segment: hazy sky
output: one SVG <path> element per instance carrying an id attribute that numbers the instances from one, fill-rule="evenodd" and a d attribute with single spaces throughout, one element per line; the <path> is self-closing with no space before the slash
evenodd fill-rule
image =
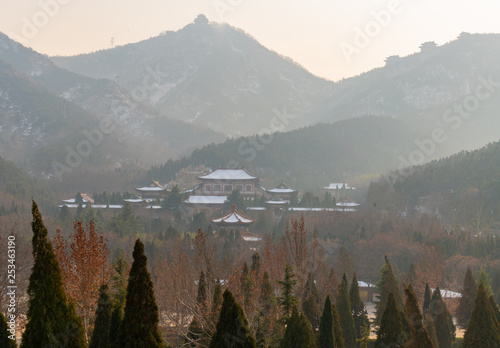
<path id="1" fill-rule="evenodd" d="M 110 48 L 112 36 L 116 46 L 146 39 L 167 30 L 177 30 L 189 23 L 201 12 L 212 21 L 229 23 L 246 31 L 266 47 L 291 58 L 316 75 L 334 80 L 355 75 L 382 65 L 385 58 L 391 55 L 405 55 L 418 51 L 418 46 L 425 41 L 434 41 L 439 45 L 454 39 L 463 31 L 474 33 L 500 33 L 500 1 L 496 0 L 372 0 L 342 1 L 336 0 L 127 0 L 0 0 L 0 31 L 36 51 L 50 55 L 70 55 Z"/>

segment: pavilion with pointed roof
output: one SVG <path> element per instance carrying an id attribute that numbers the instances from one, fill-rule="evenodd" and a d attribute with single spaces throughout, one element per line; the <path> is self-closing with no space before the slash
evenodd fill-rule
<path id="1" fill-rule="evenodd" d="M 241 227 L 248 226 L 256 222 L 255 220 L 247 217 L 237 212 L 236 205 L 233 205 L 231 211 L 227 214 L 221 217 L 210 220 L 215 224 L 219 226 L 230 227 Z"/>

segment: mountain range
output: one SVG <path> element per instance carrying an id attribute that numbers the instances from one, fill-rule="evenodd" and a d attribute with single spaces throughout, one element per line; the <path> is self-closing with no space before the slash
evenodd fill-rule
<path id="1" fill-rule="evenodd" d="M 315 76 L 293 61 L 266 48 L 242 30 L 223 24 L 210 22 L 201 14 L 194 22 L 175 32 L 168 31 L 146 40 L 92 53 L 68 57 L 47 57 L 22 46 L 0 33 L 0 117 L 2 121 L 0 154 L 33 173 L 42 173 L 46 177 L 54 177 L 53 161 L 67 165 L 68 146 L 74 149 L 86 138 L 82 131 L 98 130 L 100 122 L 109 119 L 117 127 L 83 162 L 84 168 L 119 172 L 127 168 L 155 166 L 183 156 L 185 161 L 211 148 L 243 161 L 238 145 L 259 136 L 274 133 L 274 140 L 259 153 L 259 159 L 282 144 L 290 144 L 286 137 L 298 139 L 305 156 L 302 161 L 292 160 L 286 152 L 291 148 L 286 146 L 267 155 L 277 160 L 289 157 L 289 165 L 284 164 L 274 177 L 284 177 L 283 173 L 306 172 L 296 167 L 302 163 L 324 169 L 328 177 L 347 177 L 385 171 L 398 166 L 422 163 L 463 150 L 478 148 L 498 139 L 500 101 L 498 90 L 500 83 L 500 35 L 463 33 L 455 40 L 441 46 L 430 43 L 423 44 L 420 51 L 406 57 L 388 57 L 385 66 L 335 83 Z M 371 154 L 370 160 L 355 166 L 342 160 L 343 154 L 364 150 Z M 304 150 L 317 147 L 314 143 L 326 145 L 314 152 L 322 154 L 314 161 Z M 373 139 L 382 140 L 384 151 L 373 151 Z M 269 163 L 259 167 L 258 160 L 248 165 L 266 173 Z M 342 163 L 343 171 L 320 162 Z M 224 165 L 228 158 L 221 158 L 209 166 Z M 371 128 L 366 131 L 379 132 L 372 137 L 363 133 L 368 124 Z M 341 129 L 349 129 L 350 138 L 344 138 Z M 299 139 L 308 139 L 313 144 L 306 144 Z M 390 148 L 391 160 L 386 158 Z"/>

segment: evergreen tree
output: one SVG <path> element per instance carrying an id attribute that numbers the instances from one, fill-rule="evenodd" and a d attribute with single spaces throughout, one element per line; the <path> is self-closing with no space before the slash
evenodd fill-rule
<path id="1" fill-rule="evenodd" d="M 153 284 L 147 266 L 147 258 L 144 253 L 144 244 L 137 238 L 134 248 L 133 255 L 134 260 L 131 267 L 127 289 L 126 304 L 125 303 L 124 317 L 119 329 L 118 336 L 113 346 L 119 348 L 128 347 L 132 348 L 139 347 L 162 347 L 162 339 L 158 328 L 159 314 L 154 295 Z"/>
<path id="2" fill-rule="evenodd" d="M 101 285 L 100 291 L 97 310 L 94 324 L 94 328 L 90 342 L 89 348 L 109 348 L 109 333 L 111 317 L 112 303 L 111 299 L 108 292 L 108 285 Z"/>
<path id="3" fill-rule="evenodd" d="M 430 312 L 428 312 L 425 318 L 425 329 L 428 333 L 434 348 L 438 348 L 440 347 L 439 342 L 437 336 L 435 324 L 434 320 Z"/>
<path id="4" fill-rule="evenodd" d="M 269 315 L 270 310 L 271 306 L 272 297 L 273 293 L 273 289 L 269 279 L 269 275 L 268 275 L 267 271 L 265 271 L 263 277 L 260 289 L 260 301 L 262 308 L 263 315 L 265 316 Z"/>
<path id="5" fill-rule="evenodd" d="M 381 324 L 378 330 L 375 345 L 376 348 L 391 347 L 402 347 L 406 337 L 403 328 L 403 324 L 401 316 L 402 314 L 395 302 L 393 293 L 389 293 L 388 300 L 386 308 L 381 319 Z"/>
<path id="6" fill-rule="evenodd" d="M 365 305 L 361 299 L 359 291 L 359 287 L 356 273 L 354 273 L 351 285 L 349 292 L 349 296 L 351 304 L 351 308 L 353 316 L 356 332 L 357 341 L 360 341 L 364 336 L 370 325 L 369 319 L 365 313 Z"/>
<path id="7" fill-rule="evenodd" d="M 433 293 L 430 305 L 430 313 L 432 317 L 434 322 L 437 339 L 439 343 L 439 348 L 450 348 L 452 343 L 452 332 L 448 322 L 449 314 L 445 303 L 442 298 L 440 290 L 438 286 Z"/>
<path id="8" fill-rule="evenodd" d="M 52 245 L 48 239 L 48 232 L 43 222 L 37 205 L 33 200 L 32 205 L 32 214 L 33 218 L 32 225 L 33 236 L 32 241 L 32 251 L 34 261 L 27 291 L 28 295 L 28 309 L 27 316 L 28 322 L 22 338 L 21 348 L 37 348 L 46 346 L 67 344 L 72 347 L 86 347 L 84 328 L 80 319 L 76 315 L 73 304 L 68 304 L 64 290 L 61 272 Z"/>
<path id="9" fill-rule="evenodd" d="M 346 280 L 345 273 L 343 279 L 339 286 L 336 298 L 336 306 L 339 314 L 344 340 L 345 338 L 345 346 L 348 348 L 352 348 L 356 346 L 356 330 L 350 304 L 347 281 Z"/>
<path id="10" fill-rule="evenodd" d="M 113 347 L 117 339 L 119 331 L 120 326 L 123 319 L 123 310 L 122 306 L 115 303 L 112 310 L 111 315 L 109 333 L 109 347 Z"/>
<path id="11" fill-rule="evenodd" d="M 8 337 L 13 335 L 9 332 L 9 329 L 7 321 L 5 317 L 1 311 L 0 313 L 0 347 L 11 348 L 15 348 L 17 347 L 15 338 L 13 339 L 12 339 Z"/>
<path id="12" fill-rule="evenodd" d="M 392 267 L 387 256 L 385 256 L 385 262 L 380 271 L 380 281 L 376 284 L 379 290 L 379 301 L 376 305 L 376 310 L 374 324 L 378 326 L 380 325 L 380 321 L 387 305 L 388 296 L 392 291 L 397 307 L 399 308 L 403 308 L 403 301 L 399 284 L 394 275 Z"/>
<path id="13" fill-rule="evenodd" d="M 498 323 L 500 324 L 500 309 L 496 303 L 493 297 L 494 296 L 490 296 L 489 298 L 490 304 L 492 308 Z"/>
<path id="14" fill-rule="evenodd" d="M 324 307 L 319 326 L 318 348 L 335 348 L 335 340 L 333 330 L 333 313 L 331 300 L 329 295 L 327 295 L 324 305 Z"/>
<path id="15" fill-rule="evenodd" d="M 465 329 L 467 328 L 469 319 L 471 314 L 474 307 L 474 303 L 476 295 L 477 288 L 475 280 L 472 274 L 470 266 L 467 269 L 464 280 L 462 295 L 459 300 L 459 304 L 457 308 L 456 314 L 457 324 L 460 328 Z"/>
<path id="16" fill-rule="evenodd" d="M 208 297 L 207 296 L 207 286 L 204 272 L 202 271 L 201 271 L 198 283 L 197 296 L 196 300 L 198 305 L 202 307 L 203 308 L 205 308 L 207 301 Z"/>
<path id="17" fill-rule="evenodd" d="M 341 325 L 340 320 L 339 314 L 335 305 L 332 305 L 333 323 L 333 330 L 335 341 L 335 347 L 338 348 L 345 348 L 345 340 L 343 336 L 343 333 Z"/>
<path id="18" fill-rule="evenodd" d="M 433 345 L 428 333 L 423 325 L 423 320 L 422 315 L 420 311 L 417 298 L 410 283 L 410 285 L 405 289 L 406 300 L 405 309 L 407 317 L 410 319 L 410 335 L 408 340 L 405 345 L 405 348 L 433 348 Z"/>
<path id="19" fill-rule="evenodd" d="M 304 289 L 302 304 L 302 309 L 305 316 L 306 316 L 313 328 L 316 328 L 319 323 L 319 318 L 321 311 L 319 305 L 319 295 L 311 272 L 309 271 Z"/>
<path id="20" fill-rule="evenodd" d="M 498 321 L 497 321 L 486 292 L 482 284 L 480 284 L 476 295 L 474 308 L 471 314 L 468 327 L 465 333 L 462 348 L 469 348 L 475 347 L 487 348 L 500 347 L 500 333 Z"/>
<path id="21" fill-rule="evenodd" d="M 252 335 L 242 309 L 236 302 L 230 291 L 226 289 L 223 295 L 223 301 L 219 319 L 216 327 L 216 331 L 212 338 L 209 347 L 212 348 L 223 348 L 227 347 L 240 348 L 256 348 L 256 343 Z"/>
<path id="22" fill-rule="evenodd" d="M 259 274 L 260 268 L 260 256 L 257 252 L 252 255 L 252 262 L 251 269 L 255 274 Z"/>
<path id="23" fill-rule="evenodd" d="M 218 317 L 219 317 L 222 304 L 223 300 L 222 292 L 222 288 L 219 280 L 217 280 L 214 289 L 211 311 L 212 320 L 215 324 L 216 322 Z"/>
<path id="24" fill-rule="evenodd" d="M 423 311 L 423 315 L 425 319 L 426 317 L 426 315 L 430 305 L 431 299 L 431 294 L 430 289 L 428 283 L 426 283 L 424 295 Z"/>
<path id="25" fill-rule="evenodd" d="M 477 278 L 476 283 L 477 287 L 478 286 L 483 283 L 483 286 L 488 296 L 490 296 L 494 294 L 494 292 L 491 285 L 491 281 L 488 274 L 481 265 Z"/>
<path id="26" fill-rule="evenodd" d="M 284 276 L 284 280 L 277 282 L 281 285 L 282 291 L 282 295 L 279 299 L 279 303 L 282 308 L 283 317 L 286 318 L 289 316 L 294 305 L 296 304 L 297 300 L 295 296 L 295 292 L 294 287 L 297 282 L 291 266 L 287 264 L 285 267 Z"/>
<path id="27" fill-rule="evenodd" d="M 287 325 L 283 339 L 280 345 L 281 348 L 316 348 L 313 333 L 309 323 L 303 314 L 298 312 L 297 307 L 294 305 L 291 312 L 291 317 L 287 320 Z"/>

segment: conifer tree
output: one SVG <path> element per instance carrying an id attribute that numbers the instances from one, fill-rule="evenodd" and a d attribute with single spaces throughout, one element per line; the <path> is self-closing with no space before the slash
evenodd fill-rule
<path id="1" fill-rule="evenodd" d="M 319 324 L 319 318 L 321 311 L 319 305 L 319 295 L 311 272 L 309 272 L 307 278 L 306 283 L 304 288 L 304 292 L 302 302 L 302 309 L 305 316 L 306 316 L 313 328 L 317 327 Z"/>
<path id="2" fill-rule="evenodd" d="M 500 324 L 500 309 L 492 296 L 489 297 L 490 304 L 492 308 L 498 323 Z"/>
<path id="3" fill-rule="evenodd" d="M 365 312 L 365 305 L 361 299 L 359 291 L 359 287 L 356 273 L 354 273 L 351 285 L 349 292 L 349 296 L 351 304 L 351 308 L 353 315 L 354 322 L 356 331 L 356 336 L 358 341 L 362 339 L 365 335 L 370 326 L 369 320 Z"/>
<path id="4" fill-rule="evenodd" d="M 385 262 L 380 271 L 380 281 L 376 284 L 379 290 L 379 301 L 376 305 L 376 310 L 374 324 L 379 327 L 380 321 L 387 305 L 388 296 L 392 291 L 395 301 L 397 308 L 403 308 L 403 300 L 401 294 L 401 290 L 399 285 L 396 279 L 391 265 L 387 256 L 385 256 Z"/>
<path id="5" fill-rule="evenodd" d="M 493 289 L 491 285 L 491 281 L 488 274 L 484 269 L 483 267 L 480 267 L 480 270 L 477 276 L 476 285 L 479 286 L 479 284 L 483 284 L 483 286 L 488 296 L 490 296 L 494 294 L 494 293 Z"/>
<path id="6" fill-rule="evenodd" d="M 17 347 L 15 338 L 13 339 L 9 338 L 12 334 L 8 331 L 9 329 L 7 321 L 5 317 L 1 311 L 0 313 L 0 347 L 11 348 L 15 348 Z"/>
<path id="7" fill-rule="evenodd" d="M 474 308 L 471 314 L 468 327 L 465 333 L 462 348 L 469 348 L 475 347 L 487 348 L 500 347 L 500 333 L 498 321 L 497 321 L 486 292 L 482 284 L 480 284 L 476 295 Z"/>
<path id="8" fill-rule="evenodd" d="M 109 333 L 109 347 L 113 347 L 118 336 L 119 330 L 119 328 L 123 319 L 123 310 L 122 306 L 115 303 L 112 310 L 111 315 Z"/>
<path id="9" fill-rule="evenodd" d="M 477 286 L 471 270 L 470 265 L 467 269 L 464 280 L 462 295 L 459 300 L 459 304 L 457 308 L 456 313 L 457 324 L 460 328 L 465 329 L 467 328 L 469 319 L 471 314 L 474 307 L 474 303 L 476 296 Z"/>
<path id="10" fill-rule="evenodd" d="M 273 289 L 269 279 L 269 274 L 265 270 L 263 277 L 260 289 L 260 297 L 261 309 L 264 316 L 268 316 L 271 308 L 271 304 L 273 292 Z"/>
<path id="11" fill-rule="evenodd" d="M 335 305 L 332 305 L 333 323 L 333 330 L 335 341 L 335 347 L 338 348 L 345 348 L 345 340 L 343 336 L 343 332 L 341 327 L 339 314 Z"/>
<path id="12" fill-rule="evenodd" d="M 27 316 L 28 322 L 22 338 L 21 348 L 37 348 L 46 346 L 67 344 L 72 347 L 86 347 L 83 325 L 80 318 L 76 316 L 73 304 L 68 304 L 66 295 L 64 291 L 61 271 L 52 245 L 48 239 L 48 232 L 43 222 L 37 205 L 33 200 L 32 205 L 32 214 L 33 218 L 32 225 L 33 236 L 32 241 L 32 251 L 34 261 L 28 287 L 28 309 Z"/>
<path id="13" fill-rule="evenodd" d="M 199 305 L 203 308 L 204 308 L 207 302 L 208 297 L 207 296 L 207 289 L 205 275 L 203 271 L 201 271 L 199 279 L 197 292 L 197 296 L 196 300 L 198 304 Z"/>
<path id="14" fill-rule="evenodd" d="M 318 348 L 335 348 L 335 342 L 333 330 L 333 313 L 331 300 L 329 295 L 327 295 L 324 305 L 324 307 L 319 326 Z"/>
<path id="15" fill-rule="evenodd" d="M 429 308 L 431 300 L 431 294 L 430 289 L 428 283 L 426 283 L 424 295 L 423 312 L 423 317 L 426 318 L 427 310 L 428 312 Z"/>
<path id="16" fill-rule="evenodd" d="M 439 343 L 439 348 L 450 348 L 452 343 L 452 332 L 449 326 L 449 319 L 448 321 L 449 313 L 445 303 L 442 298 L 440 290 L 438 286 L 433 293 L 431 301 L 429 310 L 434 322 L 437 339 Z"/>
<path id="17" fill-rule="evenodd" d="M 99 294 L 98 307 L 97 307 L 94 325 L 94 329 L 92 333 L 92 336 L 90 341 L 89 348 L 109 348 L 109 334 L 111 317 L 112 303 L 108 290 L 108 286 L 105 284 L 100 287 Z"/>
<path id="18" fill-rule="evenodd" d="M 124 316 L 119 329 L 118 336 L 114 344 L 114 348 L 157 347 L 162 347 L 162 339 L 158 327 L 159 318 L 158 307 L 155 300 L 153 286 L 149 272 L 147 268 L 147 258 L 144 253 L 144 245 L 138 238 L 135 243 L 133 254 L 133 261 L 129 275 Z"/>
<path id="19" fill-rule="evenodd" d="M 223 295 L 223 301 L 219 319 L 216 327 L 216 331 L 212 337 L 209 347 L 212 348 L 223 348 L 227 347 L 240 348 L 256 348 L 256 343 L 252 335 L 242 309 L 240 305 L 236 303 L 234 298 L 230 291 L 227 288 Z"/>
<path id="20" fill-rule="evenodd" d="M 345 346 L 348 348 L 352 348 L 356 346 L 356 330 L 352 313 L 348 290 L 348 287 L 345 275 L 344 276 L 338 290 L 336 298 L 336 305 L 339 315 L 344 338 L 345 340 Z"/>
<path id="21" fill-rule="evenodd" d="M 305 316 L 301 313 L 299 313 L 297 307 L 294 305 L 291 312 L 291 315 L 287 322 L 287 327 L 282 341 L 280 345 L 281 348 L 316 348 L 316 346 L 312 330 Z"/>
<path id="22" fill-rule="evenodd" d="M 426 329 L 428 333 L 434 348 L 438 348 L 440 347 L 439 342 L 437 336 L 434 320 L 430 312 L 428 312 L 425 318 L 425 329 Z"/>
<path id="23" fill-rule="evenodd" d="M 286 318 L 290 316 L 293 306 L 296 304 L 297 300 L 295 296 L 295 292 L 294 287 L 297 282 L 291 266 L 287 264 L 285 268 L 283 281 L 277 281 L 281 285 L 282 291 L 282 295 L 279 299 L 279 304 L 281 305 L 283 317 Z"/>
<path id="24" fill-rule="evenodd" d="M 410 335 L 408 340 L 405 345 L 405 348 L 433 348 L 433 345 L 428 333 L 423 324 L 423 319 L 419 307 L 416 295 L 413 290 L 411 284 L 405 289 L 406 301 L 405 308 L 406 314 L 410 321 Z"/>
<path id="25" fill-rule="evenodd" d="M 389 293 L 388 300 L 386 308 L 381 319 L 381 324 L 378 330 L 375 345 L 376 348 L 391 347 L 402 347 L 406 336 L 403 329 L 403 324 L 401 316 L 401 312 L 397 307 L 395 302 L 393 293 Z"/>
<path id="26" fill-rule="evenodd" d="M 222 292 L 222 288 L 219 280 L 217 280 L 214 289 L 211 311 L 212 320 L 215 324 L 216 322 L 218 317 L 219 317 L 222 304 L 223 300 Z"/>

